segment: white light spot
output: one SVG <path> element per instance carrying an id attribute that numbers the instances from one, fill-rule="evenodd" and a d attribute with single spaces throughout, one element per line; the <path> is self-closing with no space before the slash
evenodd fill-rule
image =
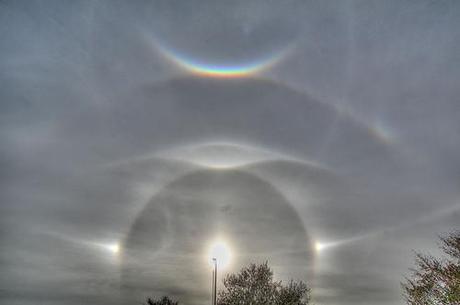
<path id="1" fill-rule="evenodd" d="M 318 253 L 319 252 L 325 248 L 325 245 L 319 242 L 315 242 L 315 249 Z"/>
<path id="2" fill-rule="evenodd" d="M 120 250 L 120 247 L 118 243 L 112 243 L 114 244 L 109 244 L 105 245 L 105 247 L 106 249 L 114 254 L 118 254 Z"/>
<path id="3" fill-rule="evenodd" d="M 217 241 L 211 245 L 208 257 L 210 264 L 213 265 L 214 263 L 213 259 L 216 259 L 218 267 L 223 268 L 229 265 L 231 258 L 231 252 L 227 244 L 222 241 Z"/>

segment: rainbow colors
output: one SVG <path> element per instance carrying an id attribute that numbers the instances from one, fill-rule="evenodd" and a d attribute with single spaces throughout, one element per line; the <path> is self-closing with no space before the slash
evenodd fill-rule
<path id="1" fill-rule="evenodd" d="M 251 63 L 235 65 L 229 65 L 207 64 L 188 58 L 169 49 L 162 47 L 158 48 L 165 57 L 176 65 L 196 75 L 208 77 L 231 78 L 247 77 L 258 73 L 270 67 L 279 61 L 283 57 L 287 50 L 284 50 L 276 54 Z"/>

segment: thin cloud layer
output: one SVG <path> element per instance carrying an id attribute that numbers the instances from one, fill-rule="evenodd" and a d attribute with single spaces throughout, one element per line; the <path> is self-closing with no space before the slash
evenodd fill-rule
<path id="1" fill-rule="evenodd" d="M 270 261 L 279 279 L 293 277 L 310 283 L 316 304 L 404 304 L 399 285 L 412 263 L 412 249 L 437 253 L 436 236 L 460 226 L 460 153 L 460 107 L 458 102 L 460 5 L 455 2 L 346 1 L 290 1 L 282 6 L 270 1 L 239 2 L 234 5 L 185 1 L 89 2 L 0 1 L 0 166 L 0 248 L 1 283 L 0 304 L 127 304 L 143 301 L 144 296 L 176 295 L 184 305 L 209 302 L 209 267 L 202 257 L 215 232 L 227 237 L 236 258 L 229 272 L 250 261 Z M 164 58 L 164 49 L 177 58 L 236 67 L 281 54 L 276 63 L 256 72 L 248 71 L 240 78 L 205 77 Z"/>

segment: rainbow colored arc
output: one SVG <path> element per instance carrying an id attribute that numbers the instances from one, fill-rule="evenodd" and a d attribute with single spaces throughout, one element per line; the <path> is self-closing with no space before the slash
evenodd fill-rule
<path id="1" fill-rule="evenodd" d="M 192 59 L 164 47 L 160 47 L 158 48 L 165 57 L 176 65 L 196 75 L 208 77 L 231 78 L 247 77 L 261 72 L 277 63 L 284 55 L 288 51 L 286 49 L 276 54 L 250 63 L 235 65 L 206 64 L 202 62 Z"/>

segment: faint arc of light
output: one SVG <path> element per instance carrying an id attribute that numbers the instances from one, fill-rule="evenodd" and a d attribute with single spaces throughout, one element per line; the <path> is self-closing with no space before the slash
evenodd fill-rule
<path id="1" fill-rule="evenodd" d="M 448 207 L 430 214 L 424 215 L 410 222 L 401 224 L 400 225 L 384 228 L 380 230 L 360 235 L 355 236 L 348 238 L 337 240 L 329 242 L 325 242 L 315 241 L 315 249 L 318 253 L 330 248 L 341 246 L 347 244 L 364 240 L 388 233 L 397 231 L 415 226 L 421 224 L 429 222 L 436 219 L 444 217 L 452 213 L 460 210 L 460 203 L 452 206 Z"/>
<path id="2" fill-rule="evenodd" d="M 294 157 L 282 152 L 278 152 L 271 149 L 231 142 L 223 142 L 217 141 L 215 142 L 204 142 L 196 144 L 182 146 L 182 147 L 166 150 L 158 153 L 157 156 L 167 158 L 172 160 L 185 161 L 195 164 L 195 165 L 212 169 L 233 169 L 242 167 L 264 161 L 277 160 L 285 160 L 308 164 L 308 165 L 320 168 L 323 166 L 313 161 L 307 161 Z"/>
<path id="3" fill-rule="evenodd" d="M 326 169 L 330 170 L 324 165 L 311 160 L 307 160 L 284 153 L 276 151 L 266 148 L 232 142 L 211 141 L 186 145 L 165 149 L 155 153 L 148 153 L 140 156 L 124 159 L 106 164 L 107 167 L 118 166 L 132 162 L 146 161 L 153 159 L 163 159 L 187 162 L 196 166 L 212 169 L 219 170 L 242 168 L 246 166 L 265 161 L 283 160 L 296 162 L 317 168 Z"/>

